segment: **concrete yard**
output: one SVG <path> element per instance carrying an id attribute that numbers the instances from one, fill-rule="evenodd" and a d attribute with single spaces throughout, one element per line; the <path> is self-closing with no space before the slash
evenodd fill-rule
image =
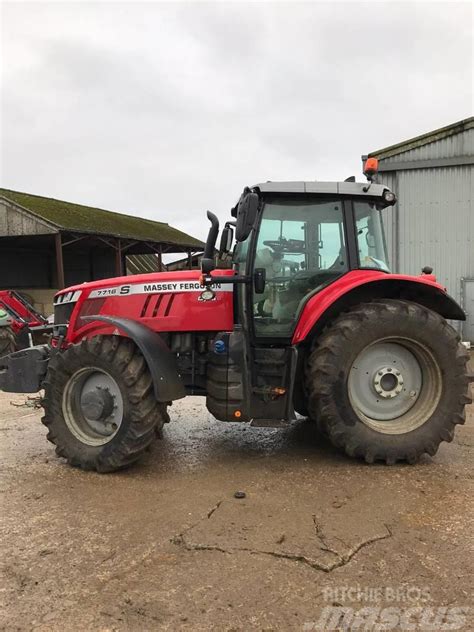
<path id="1" fill-rule="evenodd" d="M 319 622 L 326 608 L 351 607 L 355 613 L 368 606 L 377 618 L 382 607 L 394 606 L 400 614 L 415 606 L 424 610 L 409 612 L 411 629 L 447 629 L 442 622 L 417 623 L 420 612 L 430 618 L 462 607 L 457 629 L 474 630 L 472 599 L 474 567 L 473 500 L 474 412 L 471 405 L 466 425 L 458 428 L 453 444 L 443 444 L 435 458 L 425 457 L 417 466 L 369 466 L 342 456 L 316 434 L 312 425 L 301 420 L 287 429 L 254 429 L 213 420 L 198 397 L 174 404 L 164 435 L 139 464 L 122 473 L 99 475 L 71 468 L 55 456 L 53 446 L 46 441 L 46 430 L 40 423 L 40 412 L 21 405 L 26 397 L 0 394 L 1 480 L 1 560 L 0 629 L 5 630 L 295 630 L 323 629 Z M 245 491 L 246 499 L 233 498 L 236 490 Z M 353 623 L 349 629 L 378 629 Z M 400 622 L 384 629 L 402 629 Z"/>

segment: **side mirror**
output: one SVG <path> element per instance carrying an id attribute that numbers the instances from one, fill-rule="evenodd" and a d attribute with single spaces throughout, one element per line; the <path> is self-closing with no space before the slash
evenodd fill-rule
<path id="1" fill-rule="evenodd" d="M 227 224 L 226 224 L 223 230 L 222 229 L 219 251 L 220 256 L 225 253 L 229 253 L 231 251 L 234 234 L 233 228 Z"/>
<path id="2" fill-rule="evenodd" d="M 258 194 L 247 190 L 242 196 L 239 202 L 237 210 L 236 235 L 236 240 L 239 242 L 245 241 L 249 235 L 255 223 L 259 202 Z"/>
<path id="3" fill-rule="evenodd" d="M 256 268 L 254 271 L 254 290 L 256 294 L 260 294 L 264 293 L 266 281 L 266 268 Z"/>

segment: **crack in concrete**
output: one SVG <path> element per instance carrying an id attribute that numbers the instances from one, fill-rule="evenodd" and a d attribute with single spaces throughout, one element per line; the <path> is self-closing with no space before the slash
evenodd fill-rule
<path id="1" fill-rule="evenodd" d="M 207 545 L 196 543 L 188 543 L 182 535 L 179 540 L 173 539 L 173 544 L 182 545 L 187 551 L 215 551 L 231 555 L 238 552 L 246 552 L 253 555 L 265 555 L 277 558 L 304 563 L 314 569 L 328 573 L 349 563 L 356 554 L 363 548 L 378 541 L 392 537 L 392 533 L 387 525 L 383 525 L 386 527 L 386 533 L 377 535 L 362 541 L 350 549 L 347 553 L 343 554 L 335 553 L 339 557 L 331 564 L 325 564 L 302 555 L 293 554 L 262 550 L 243 547 L 228 549 L 215 545 Z"/>
<path id="2" fill-rule="evenodd" d="M 321 525 L 317 520 L 317 516 L 313 514 L 312 516 L 313 522 L 315 528 L 316 536 L 320 543 L 320 550 L 331 553 L 339 558 L 340 554 L 336 551 L 334 549 L 330 548 L 328 544 Z"/>
<path id="3" fill-rule="evenodd" d="M 207 514 L 207 515 L 208 520 L 221 505 L 223 501 L 224 500 L 221 500 L 217 502 L 215 506 L 210 509 Z"/>
<path id="4" fill-rule="evenodd" d="M 279 559 L 284 559 L 302 563 L 316 570 L 328 573 L 349 563 L 360 550 L 376 542 L 387 539 L 392 537 L 392 532 L 388 525 L 384 524 L 386 532 L 364 539 L 352 547 L 345 553 L 341 553 L 329 547 L 321 525 L 317 520 L 316 516 L 312 515 L 313 521 L 315 527 L 316 535 L 321 545 L 320 550 L 328 552 L 336 556 L 336 560 L 330 564 L 325 564 L 312 559 L 304 555 L 256 549 L 245 547 L 226 548 L 216 545 L 209 545 L 197 543 L 190 543 L 186 541 L 185 535 L 200 523 L 202 519 L 170 539 L 172 543 L 189 551 L 216 551 L 221 553 L 230 555 L 240 552 L 244 552 L 254 555 L 265 555 Z M 207 512 L 208 520 L 221 505 L 223 501 L 221 500 Z"/>
<path id="5" fill-rule="evenodd" d="M 173 536 L 170 540 L 172 544 L 180 545 L 184 543 L 184 537 L 186 533 L 187 533 L 196 527 L 202 522 L 203 518 L 199 518 L 196 522 L 187 527 L 179 533 Z M 220 507 L 224 500 L 219 500 L 212 508 L 208 510 L 207 515 L 208 520 L 214 513 Z"/>

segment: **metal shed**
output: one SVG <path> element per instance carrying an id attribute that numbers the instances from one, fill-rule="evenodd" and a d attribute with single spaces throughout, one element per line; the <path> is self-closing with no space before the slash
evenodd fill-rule
<path id="1" fill-rule="evenodd" d="M 168 253 L 186 253 L 189 266 L 194 253 L 202 251 L 204 244 L 195 238 L 164 223 L 64 201 L 0 188 L 0 288 L 21 290 L 38 309 L 46 314 L 52 312 L 52 299 L 57 290 L 72 284 L 131 273 L 151 272 L 163 269 L 162 255 Z"/>
<path id="2" fill-rule="evenodd" d="M 464 340 L 474 341 L 474 116 L 453 124 L 385 148 L 371 152 L 369 156 L 379 158 L 379 172 L 378 181 L 387 184 L 397 195 L 397 205 L 383 211 L 391 267 L 394 272 L 418 274 L 425 265 L 432 266 L 440 282 L 446 286 L 448 291 L 464 308 L 467 313 L 467 321 L 463 323 L 461 332 Z"/>

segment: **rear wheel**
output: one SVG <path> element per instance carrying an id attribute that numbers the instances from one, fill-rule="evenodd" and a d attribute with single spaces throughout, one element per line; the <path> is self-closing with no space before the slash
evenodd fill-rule
<path id="1" fill-rule="evenodd" d="M 424 452 L 434 455 L 442 441 L 452 441 L 456 424 L 464 423 L 464 406 L 469 403 L 467 367 L 468 354 L 456 333 L 440 315 L 415 303 L 388 299 L 358 306 L 341 316 L 320 336 L 308 360 L 306 379 L 309 413 L 333 444 L 343 449 L 351 456 L 364 458 L 369 463 L 379 460 L 391 463 L 401 460 L 415 462 Z"/>
<path id="2" fill-rule="evenodd" d="M 113 336 L 96 336 L 53 356 L 48 367 L 43 405 L 45 414 L 42 420 L 49 430 L 47 438 L 56 445 L 56 452 L 74 466 L 104 472 L 120 469 L 136 461 L 147 448 L 161 429 L 166 418 L 166 406 L 157 402 L 154 395 L 153 384 L 146 362 L 138 349 L 131 340 Z"/>
<path id="3" fill-rule="evenodd" d="M 2 326 L 0 329 L 0 358 L 16 351 L 16 345 L 15 336 L 10 326 Z"/>

